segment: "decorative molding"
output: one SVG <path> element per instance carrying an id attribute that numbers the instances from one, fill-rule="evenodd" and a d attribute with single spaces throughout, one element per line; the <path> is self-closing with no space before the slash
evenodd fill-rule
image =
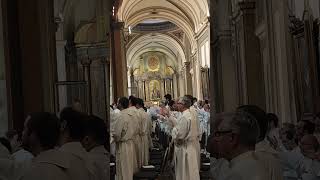
<path id="1" fill-rule="evenodd" d="M 304 22 L 302 21 L 298 18 L 294 16 L 289 16 L 290 23 L 289 26 L 290 32 L 293 34 L 299 34 L 303 32 L 304 30 Z"/>
<path id="2" fill-rule="evenodd" d="M 252 1 L 246 1 L 244 2 L 240 2 L 238 3 L 239 9 L 240 10 L 242 11 L 251 10 L 255 9 L 255 5 L 256 3 Z"/>

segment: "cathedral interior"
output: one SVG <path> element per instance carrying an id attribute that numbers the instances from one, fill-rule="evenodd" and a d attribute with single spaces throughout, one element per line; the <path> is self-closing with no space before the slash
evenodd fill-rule
<path id="1" fill-rule="evenodd" d="M 142 99 L 150 106 L 159 104 L 166 94 L 171 94 L 174 99 L 188 94 L 200 100 L 208 100 L 211 105 L 211 115 L 222 112 L 228 112 L 243 104 L 254 104 L 269 112 L 276 114 L 281 122 L 295 123 L 303 119 L 307 119 L 320 111 L 320 2 L 316 0 L 103 0 L 37 0 L 31 1 L 1 0 L 0 7 L 0 134 L 10 129 L 22 130 L 25 117 L 28 113 L 38 111 L 58 112 L 67 106 L 77 106 L 85 112 L 99 116 L 108 122 L 110 110 L 109 106 L 119 98 L 132 95 Z"/>
<path id="2" fill-rule="evenodd" d="M 319 111 L 319 2 L 315 0 L 286 0 L 276 1 L 256 0 L 244 1 L 234 0 L 218 1 L 196 0 L 160 0 L 155 2 L 148 0 L 119 0 L 115 1 L 99 0 L 57 0 L 35 1 L 35 5 L 25 2 L 1 0 L 1 45 L 1 109 L 1 131 L 11 128 L 21 129 L 24 116 L 29 112 L 40 110 L 58 112 L 62 108 L 75 102 L 81 102 L 83 110 L 107 118 L 109 105 L 119 97 L 133 95 L 140 97 L 150 103 L 157 103 L 166 94 L 172 94 L 174 98 L 189 94 L 199 99 L 209 99 L 212 105 L 212 113 L 229 111 L 242 104 L 255 104 L 270 112 L 276 113 L 283 122 L 296 122 L 305 115 Z"/>

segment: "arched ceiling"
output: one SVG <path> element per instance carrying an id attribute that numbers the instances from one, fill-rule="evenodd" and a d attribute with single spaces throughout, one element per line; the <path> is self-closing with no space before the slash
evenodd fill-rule
<path id="1" fill-rule="evenodd" d="M 160 19 L 169 21 L 175 24 L 179 27 L 185 32 L 188 39 L 191 45 L 192 53 L 196 48 L 196 41 L 195 36 L 205 23 L 208 19 L 209 14 L 208 1 L 206 0 L 156 0 L 158 1 L 150 0 L 123 0 L 117 15 L 118 15 L 118 20 L 124 22 L 127 29 L 129 26 L 133 27 L 147 19 Z"/>
<path id="2" fill-rule="evenodd" d="M 172 64 L 176 69 L 180 68 L 181 64 L 186 61 L 185 53 L 180 43 L 179 43 L 172 37 L 168 35 L 160 33 L 148 33 L 150 34 L 145 34 L 139 37 L 128 46 L 127 54 L 128 66 L 132 67 L 136 64 L 138 59 L 139 59 L 140 55 L 149 51 L 158 51 L 166 54 L 172 62 Z"/>

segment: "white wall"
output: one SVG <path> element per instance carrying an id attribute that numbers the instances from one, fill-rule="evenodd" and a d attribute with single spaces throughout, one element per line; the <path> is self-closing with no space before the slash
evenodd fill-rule
<path id="1" fill-rule="evenodd" d="M 8 121 L 7 102 L 6 85 L 5 76 L 5 64 L 4 57 L 3 30 L 2 11 L 1 2 L 0 4 L 0 136 L 4 135 L 4 134 L 8 129 Z"/>

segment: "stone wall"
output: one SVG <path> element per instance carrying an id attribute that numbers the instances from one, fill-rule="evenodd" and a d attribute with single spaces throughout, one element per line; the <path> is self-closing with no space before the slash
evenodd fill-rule
<path id="1" fill-rule="evenodd" d="M 0 2 L 0 136 L 1 136 L 7 131 L 8 127 L 8 121 L 7 102 L 6 82 L 5 77 L 5 67 L 4 46 L 3 41 L 4 43 L 3 34 L 3 30 L 2 11 L 2 7 Z"/>

